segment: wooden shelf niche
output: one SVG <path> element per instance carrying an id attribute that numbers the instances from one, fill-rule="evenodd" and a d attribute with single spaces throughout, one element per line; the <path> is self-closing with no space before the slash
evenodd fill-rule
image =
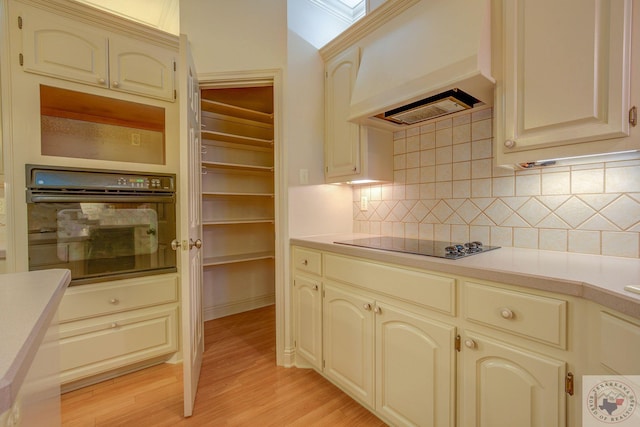
<path id="1" fill-rule="evenodd" d="M 40 89 L 41 142 L 41 154 L 53 156 L 154 164 L 165 164 L 165 108 L 42 85 Z"/>
<path id="2" fill-rule="evenodd" d="M 274 137 L 272 88 L 203 89 L 201 105 L 202 117 L 202 173 L 203 275 L 205 286 L 205 317 L 209 319 L 259 307 L 272 302 L 275 294 L 275 242 Z"/>

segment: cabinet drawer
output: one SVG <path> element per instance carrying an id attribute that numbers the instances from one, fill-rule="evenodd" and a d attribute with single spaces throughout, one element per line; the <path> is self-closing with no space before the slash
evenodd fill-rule
<path id="1" fill-rule="evenodd" d="M 296 247 L 294 250 L 294 267 L 298 270 L 317 275 L 321 275 L 322 269 L 322 261 L 321 253 L 312 250 L 304 249 Z"/>
<path id="2" fill-rule="evenodd" d="M 605 366 L 621 375 L 640 375 L 640 368 L 637 357 L 640 353 L 640 325 L 635 324 L 611 315 L 605 312 L 600 312 L 600 341 L 599 345 L 600 357 L 600 362 Z"/>
<path id="3" fill-rule="evenodd" d="M 60 359 L 62 383 L 66 383 L 162 355 L 172 353 L 178 350 L 178 306 L 175 304 L 164 308 L 151 308 L 72 322 L 60 325 Z"/>
<path id="4" fill-rule="evenodd" d="M 567 302 L 563 300 L 541 296 L 470 282 L 464 282 L 464 312 L 466 319 L 562 348 L 566 348 L 566 332 Z"/>
<path id="5" fill-rule="evenodd" d="M 179 301 L 179 294 L 177 278 L 174 274 L 167 276 L 152 276 L 148 278 L 108 282 L 89 285 L 81 285 L 68 288 L 59 307 L 59 314 L 61 323 L 79 319 L 119 312 L 145 307 L 175 302 Z"/>
<path id="6" fill-rule="evenodd" d="M 455 288 L 456 280 L 453 278 L 431 274 L 422 271 L 385 265 L 348 257 L 325 254 L 325 277 L 388 295 L 412 303 L 417 304 L 449 314 L 455 314 Z"/>

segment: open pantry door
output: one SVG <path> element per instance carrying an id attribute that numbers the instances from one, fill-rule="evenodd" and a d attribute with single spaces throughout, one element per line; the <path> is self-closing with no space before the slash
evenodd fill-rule
<path id="1" fill-rule="evenodd" d="M 200 89 L 187 37 L 183 33 L 180 37 L 179 101 L 180 105 L 180 178 L 178 195 L 181 215 L 179 228 L 182 241 L 179 244 L 182 312 L 182 334 L 184 402 L 184 417 L 192 416 L 201 367 L 204 348 L 204 332 L 202 300 L 202 253 L 199 249 L 202 245 L 201 202 L 201 171 L 200 158 L 201 154 L 200 121 Z"/>

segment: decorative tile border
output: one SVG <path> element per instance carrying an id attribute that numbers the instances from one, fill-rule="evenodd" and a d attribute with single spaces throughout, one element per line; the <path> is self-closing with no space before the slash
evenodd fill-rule
<path id="1" fill-rule="evenodd" d="M 394 136 L 394 182 L 390 184 L 353 186 L 353 207 L 354 231 L 360 232 L 428 239 L 460 241 L 481 240 L 487 244 L 639 258 L 640 254 L 640 160 L 615 161 L 517 171 L 493 167 L 491 108 L 396 132 Z M 368 211 L 359 209 L 361 196 L 368 196 Z"/>

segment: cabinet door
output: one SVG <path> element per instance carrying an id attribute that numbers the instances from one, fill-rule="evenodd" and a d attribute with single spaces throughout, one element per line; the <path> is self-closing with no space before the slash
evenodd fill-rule
<path id="1" fill-rule="evenodd" d="M 319 281 L 307 278 L 297 275 L 294 280 L 294 311 L 296 354 L 302 357 L 314 367 L 321 371 L 322 351 L 322 303 L 320 285 Z"/>
<path id="2" fill-rule="evenodd" d="M 566 422 L 564 383 L 566 372 L 566 363 L 529 351 L 511 346 L 474 333 L 467 333 L 462 350 L 462 371 L 459 376 L 463 382 L 460 403 L 461 426 L 477 427 L 542 427 L 565 426 Z"/>
<path id="3" fill-rule="evenodd" d="M 418 426 L 453 426 L 455 421 L 455 377 L 454 373 L 455 353 L 455 327 L 431 320 L 386 304 L 376 303 L 375 309 L 376 339 L 376 409 L 395 425 Z"/>
<path id="4" fill-rule="evenodd" d="M 22 17 L 22 26 L 24 70 L 97 86 L 108 86 L 108 40 L 106 36 L 92 30 L 88 27 L 73 21 L 42 12 L 34 10 Z"/>
<path id="5" fill-rule="evenodd" d="M 577 151 L 575 144 L 627 136 L 629 132 L 631 37 L 631 0 L 612 1 L 582 0 L 557 1 L 553 0 L 503 0 L 503 85 L 497 85 L 497 152 L 499 164 L 512 163 L 509 158 L 531 161 L 580 154 L 597 154 Z M 547 149 L 541 153 L 529 150 Z"/>
<path id="6" fill-rule="evenodd" d="M 174 86 L 175 56 L 172 51 L 128 38 L 112 36 L 109 40 L 109 57 L 110 87 L 114 89 L 167 100 L 174 100 Z"/>
<path id="7" fill-rule="evenodd" d="M 329 283 L 325 283 L 325 290 L 323 312 L 324 349 L 325 375 L 366 405 L 372 408 L 374 404 L 373 384 L 374 366 L 373 312 L 374 300 L 343 289 Z"/>
<path id="8" fill-rule="evenodd" d="M 352 91 L 355 83 L 359 62 L 359 52 L 357 47 L 346 51 L 326 64 L 325 107 L 325 164 L 325 175 L 327 179 L 359 174 L 361 168 L 360 153 L 360 125 L 347 121 L 349 111 Z"/>

